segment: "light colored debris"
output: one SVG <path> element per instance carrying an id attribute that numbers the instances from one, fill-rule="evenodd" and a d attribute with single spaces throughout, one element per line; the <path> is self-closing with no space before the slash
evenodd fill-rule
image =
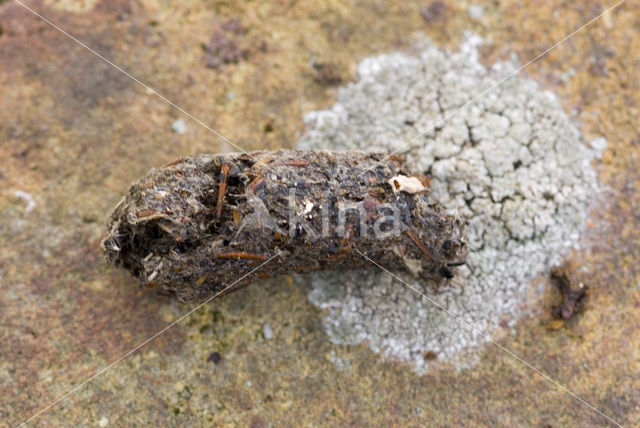
<path id="1" fill-rule="evenodd" d="M 34 199 L 32 195 L 24 191 L 20 190 L 16 190 L 15 192 L 14 190 L 14 196 L 24 201 L 25 201 L 26 205 L 24 213 L 28 214 L 32 211 L 37 207 L 37 204 Z"/>
<path id="2" fill-rule="evenodd" d="M 305 208 L 303 214 L 307 214 L 311 212 L 314 206 L 315 205 L 311 202 L 307 202 L 305 205 Z"/>
<path id="3" fill-rule="evenodd" d="M 171 127 L 173 131 L 180 135 L 184 134 L 186 131 L 186 124 L 184 120 L 182 119 L 177 119 L 179 120 L 175 120 L 172 124 Z"/>
<path id="4" fill-rule="evenodd" d="M 399 175 L 393 177 L 388 181 L 392 188 L 394 193 L 403 192 L 413 194 L 417 193 L 424 192 L 426 189 L 417 177 L 408 177 L 403 175 Z"/>
<path id="5" fill-rule="evenodd" d="M 273 337 L 273 331 L 269 324 L 268 323 L 264 323 L 263 326 L 263 336 L 265 340 L 271 340 Z"/>

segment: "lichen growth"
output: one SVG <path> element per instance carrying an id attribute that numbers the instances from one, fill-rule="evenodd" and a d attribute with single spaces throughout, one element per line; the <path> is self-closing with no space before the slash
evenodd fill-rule
<path id="1" fill-rule="evenodd" d="M 307 132 L 299 142 L 299 148 L 356 149 L 396 151 L 407 155 L 409 166 L 431 177 L 431 193 L 450 209 L 464 214 L 470 221 L 468 263 L 452 286 L 435 291 L 422 287 L 423 292 L 479 329 L 491 332 L 499 324 L 512 326 L 520 313 L 529 280 L 560 261 L 565 251 L 578 245 L 578 238 L 586 220 L 589 206 L 598 190 L 597 177 L 590 163 L 603 147 L 593 149 L 586 146 L 579 131 L 566 114 L 554 94 L 544 90 L 533 80 L 521 77 L 509 78 L 464 108 L 458 109 L 517 69 L 517 61 L 499 62 L 488 69 L 478 61 L 479 38 L 469 34 L 458 52 L 450 54 L 426 41 L 407 53 L 396 53 L 364 59 L 358 67 L 358 80 L 341 89 L 335 104 L 330 110 L 313 112 L 305 117 Z M 372 272 L 367 275 L 331 272 L 312 276 L 309 299 L 326 310 L 324 327 L 334 343 L 368 343 L 371 349 L 390 358 L 409 361 L 421 372 L 435 356 L 440 360 L 463 356 L 486 340 L 383 272 Z"/>

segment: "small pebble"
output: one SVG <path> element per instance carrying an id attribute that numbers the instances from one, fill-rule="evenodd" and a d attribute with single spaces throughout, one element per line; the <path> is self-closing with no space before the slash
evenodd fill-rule
<path id="1" fill-rule="evenodd" d="M 106 417 L 102 417 L 99 421 L 98 424 L 99 426 L 104 428 L 105 427 L 107 426 L 109 421 L 108 420 Z"/>
<path id="2" fill-rule="evenodd" d="M 186 125 L 184 120 L 182 119 L 178 119 L 172 123 L 171 127 L 173 131 L 180 135 L 184 134 L 186 130 Z"/>
<path id="3" fill-rule="evenodd" d="M 446 16 L 446 5 L 441 1 L 437 0 L 432 2 L 429 6 L 422 9 L 421 15 L 424 20 L 429 23 L 439 21 L 443 21 Z"/>
<path id="4" fill-rule="evenodd" d="M 484 15 L 484 11 L 482 6 L 480 5 L 470 5 L 468 9 L 468 12 L 471 19 L 473 19 L 477 20 L 482 19 Z"/>
<path id="5" fill-rule="evenodd" d="M 264 323 L 263 328 L 263 335 L 265 340 L 271 340 L 273 337 L 273 331 L 269 324 L 268 323 Z"/>
<path id="6" fill-rule="evenodd" d="M 188 400 L 189 399 L 190 399 L 192 395 L 188 387 L 185 386 L 182 391 L 181 394 L 182 397 Z"/>
<path id="7" fill-rule="evenodd" d="M 217 365 L 218 364 L 219 364 L 222 358 L 220 354 L 218 352 L 214 352 L 210 354 L 207 360 L 208 362 L 212 362 Z"/>

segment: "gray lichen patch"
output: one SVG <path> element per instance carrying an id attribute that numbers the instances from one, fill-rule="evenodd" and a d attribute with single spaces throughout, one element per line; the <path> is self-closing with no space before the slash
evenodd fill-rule
<path id="1" fill-rule="evenodd" d="M 463 109 L 457 110 L 519 67 L 515 62 L 501 62 L 488 69 L 478 62 L 477 47 L 482 41 L 470 35 L 457 53 L 447 53 L 427 41 L 409 53 L 397 53 L 368 58 L 359 65 L 357 81 L 340 90 L 337 101 L 330 110 L 309 113 L 305 118 L 307 132 L 298 144 L 300 148 L 356 149 L 396 151 L 407 156 L 410 167 L 431 177 L 431 193 L 453 212 L 458 210 L 470 220 L 468 239 L 470 251 L 467 264 L 453 286 L 434 291 L 424 287 L 423 292 L 479 329 L 491 333 L 501 321 L 512 326 L 520 312 L 529 280 L 560 261 L 564 251 L 576 246 L 586 220 L 589 206 L 598 190 L 597 177 L 590 163 L 603 147 L 588 148 L 578 130 L 564 112 L 555 95 L 545 90 L 532 80 L 521 77 L 510 78 Z M 425 370 L 429 360 L 459 357 L 486 342 L 483 338 L 383 272 L 334 273 L 319 274 L 312 277 L 309 299 L 326 310 L 324 327 L 334 343 L 368 343 L 371 349 L 393 359 L 408 361 L 419 371 Z"/>

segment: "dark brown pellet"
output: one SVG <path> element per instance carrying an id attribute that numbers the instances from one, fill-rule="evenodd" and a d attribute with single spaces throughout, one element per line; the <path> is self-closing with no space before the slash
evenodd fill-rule
<path id="1" fill-rule="evenodd" d="M 399 157 L 384 159 L 384 155 L 352 152 L 280 150 L 245 154 L 206 155 L 182 159 L 165 167 L 153 170 L 133 185 L 108 219 L 108 234 L 101 244 L 111 264 L 126 268 L 146 286 L 174 294 L 182 301 L 200 300 L 216 294 L 263 263 L 257 271 L 237 284 L 236 289 L 256 279 L 301 271 L 367 269 L 373 265 L 358 253 L 363 253 L 387 269 L 406 270 L 436 286 L 453 275 L 454 267 L 465 262 L 467 250 L 464 234 L 466 222 L 458 215 L 444 215 L 438 202 L 432 199 L 421 183 L 426 183 L 425 177 L 412 178 Z M 399 187 L 395 188 L 388 182 L 392 179 Z"/>

